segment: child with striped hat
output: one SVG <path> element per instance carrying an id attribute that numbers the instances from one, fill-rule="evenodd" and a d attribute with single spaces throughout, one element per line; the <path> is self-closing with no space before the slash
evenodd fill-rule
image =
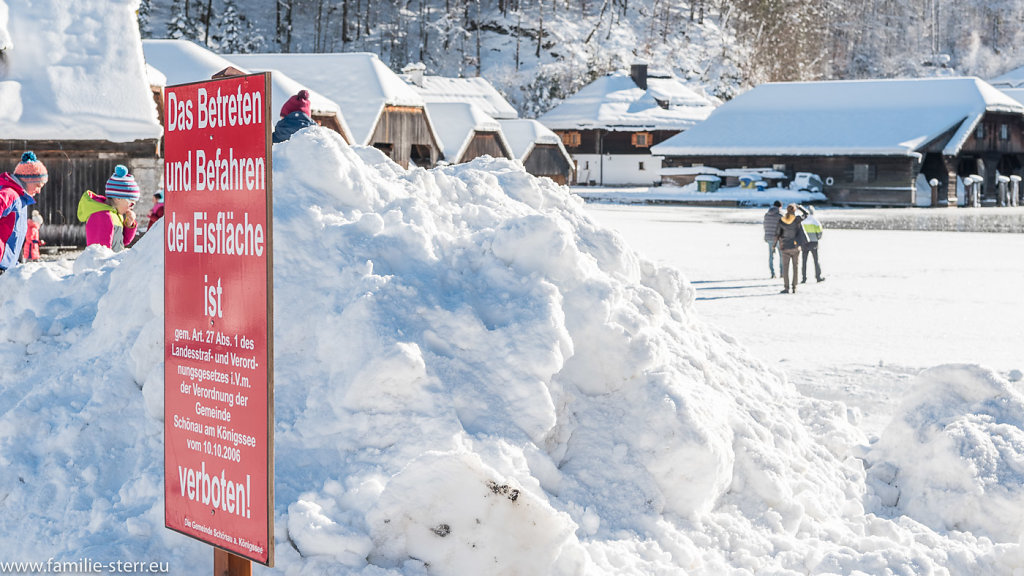
<path id="1" fill-rule="evenodd" d="M 97 194 L 87 189 L 78 203 L 78 219 L 86 224 L 87 245 L 101 244 L 116 252 L 121 251 L 131 243 L 137 233 L 137 220 L 133 208 L 140 196 L 140 190 L 134 178 L 123 165 L 117 165 L 113 174 L 106 183 L 104 195 Z"/>

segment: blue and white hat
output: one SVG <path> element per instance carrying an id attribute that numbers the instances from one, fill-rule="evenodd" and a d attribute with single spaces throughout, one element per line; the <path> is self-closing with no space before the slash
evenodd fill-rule
<path id="1" fill-rule="evenodd" d="M 113 174 L 106 183 L 105 194 L 107 198 L 118 198 L 137 202 L 140 197 L 140 192 L 139 187 L 133 176 L 128 173 L 128 168 L 123 165 L 117 165 Z"/>

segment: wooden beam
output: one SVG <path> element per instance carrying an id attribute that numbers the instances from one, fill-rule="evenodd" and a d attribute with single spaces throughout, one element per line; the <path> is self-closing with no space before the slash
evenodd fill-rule
<path id="1" fill-rule="evenodd" d="M 250 561 L 230 553 L 219 548 L 214 548 L 214 576 L 251 576 L 252 572 L 252 566 Z"/>

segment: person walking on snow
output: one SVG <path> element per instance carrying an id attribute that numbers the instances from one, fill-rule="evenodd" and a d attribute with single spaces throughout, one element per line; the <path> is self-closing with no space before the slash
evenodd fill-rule
<path id="1" fill-rule="evenodd" d="M 286 141 L 296 132 L 303 128 L 316 125 L 311 116 L 311 105 L 308 90 L 301 90 L 296 94 L 290 97 L 282 107 L 280 113 L 281 118 L 275 126 L 272 137 L 273 143 L 278 143 Z"/>
<path id="2" fill-rule="evenodd" d="M 35 204 L 34 198 L 42 189 L 48 180 L 47 170 L 32 151 L 26 151 L 12 174 L 6 172 L 0 175 L 0 274 L 17 265 L 22 252 L 28 229 L 28 206 Z"/>
<path id="3" fill-rule="evenodd" d="M 779 249 L 782 255 L 782 277 L 784 281 L 784 288 L 781 293 L 796 292 L 798 273 L 797 267 L 802 245 L 806 243 L 806 237 L 803 231 L 802 223 L 808 212 L 801 206 L 794 204 L 788 204 L 786 214 L 781 217 L 775 237 L 779 240 Z M 790 269 L 791 271 L 792 283 L 790 279 Z M 802 214 L 797 214 L 798 209 Z"/>
<path id="4" fill-rule="evenodd" d="M 815 273 L 815 277 L 818 283 L 825 280 L 821 273 L 818 255 L 818 244 L 823 234 L 823 227 L 816 217 L 814 207 L 808 206 L 809 213 L 803 221 L 802 227 L 807 239 L 807 244 L 803 247 L 802 262 L 802 283 L 806 283 L 807 279 L 807 267 L 808 259 L 813 255 Z"/>
<path id="5" fill-rule="evenodd" d="M 80 199 L 77 214 L 79 220 L 86 223 L 87 245 L 101 244 L 116 252 L 121 251 L 131 243 L 137 233 L 137 220 L 133 208 L 140 196 L 139 188 L 133 177 L 124 165 L 116 165 L 114 174 L 107 180 L 104 197 L 87 189 Z"/>
<path id="6" fill-rule="evenodd" d="M 777 248 L 777 240 L 776 235 L 779 222 L 781 218 L 780 207 L 781 209 L 781 202 L 776 200 L 770 209 L 765 213 L 763 222 L 764 232 L 764 238 L 769 248 L 768 257 L 769 268 L 772 279 L 776 277 L 774 262 L 774 258 Z M 781 256 L 780 258 L 780 269 L 781 267 Z"/>

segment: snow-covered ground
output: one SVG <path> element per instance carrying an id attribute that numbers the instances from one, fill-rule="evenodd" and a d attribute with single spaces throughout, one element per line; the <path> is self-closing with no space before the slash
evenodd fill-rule
<path id="1" fill-rule="evenodd" d="M 586 209 L 598 221 L 622 233 L 631 246 L 651 258 L 679 268 L 696 289 L 695 308 L 701 317 L 734 337 L 753 354 L 786 375 L 804 394 L 843 401 L 860 411 L 865 432 L 876 435 L 888 423 L 906 387 L 921 370 L 944 363 L 980 363 L 1008 376 L 1015 370 L 1024 370 L 1024 308 L 1024 269 L 1019 262 L 1024 253 L 1024 208 L 846 210 L 819 208 L 816 214 L 826 230 L 818 248 L 825 283 L 814 282 L 813 261 L 809 262 L 809 284 L 802 284 L 795 295 L 781 295 L 782 280 L 770 278 L 762 229 L 763 208 L 744 209 L 590 204 Z M 1013 228 L 1017 233 L 990 232 Z"/>
<path id="2" fill-rule="evenodd" d="M 531 177 L 510 161 L 485 159 L 431 170 L 402 170 L 374 149 L 347 147 L 334 132 L 314 127 L 274 147 L 275 231 L 276 568 L 257 573 L 357 575 L 950 574 L 1018 575 L 1024 563 L 1021 541 L 1024 498 L 1024 404 L 1013 349 L 1021 324 L 1015 300 L 1023 280 L 1014 264 L 1023 245 L 1017 235 L 827 230 L 821 246 L 826 281 L 784 296 L 767 276 L 758 210 L 725 212 L 585 205 L 565 189 Z M 115 255 L 93 246 L 76 259 L 25 265 L 0 276 L 0 561 L 162 561 L 174 575 L 209 571 L 211 548 L 162 527 L 162 237 L 159 226 L 132 249 Z"/>

